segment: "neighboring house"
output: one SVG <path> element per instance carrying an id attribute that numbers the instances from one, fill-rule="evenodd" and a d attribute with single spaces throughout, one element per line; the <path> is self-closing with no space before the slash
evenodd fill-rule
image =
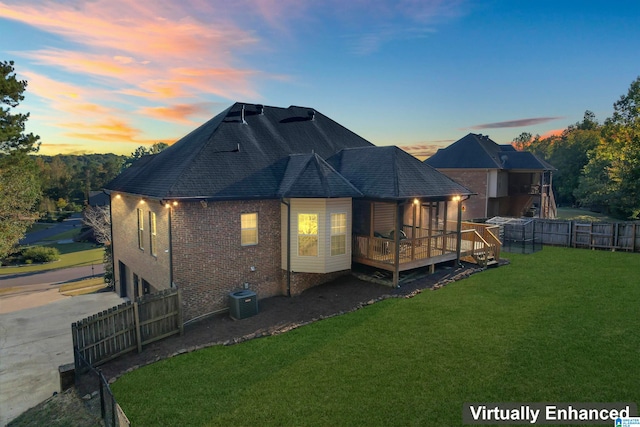
<path id="1" fill-rule="evenodd" d="M 530 152 L 518 151 L 511 145 L 499 145 L 485 135 L 471 133 L 444 149 L 440 149 L 425 162 L 468 188 L 478 195 L 463 204 L 463 219 L 471 219 L 490 218 L 496 216 L 508 216 L 512 217 L 533 216 L 543 218 L 556 218 L 556 206 L 552 188 L 552 172 L 556 169 Z"/>
<path id="2" fill-rule="evenodd" d="M 90 191 L 88 200 L 87 205 L 91 207 L 102 206 L 109 206 L 109 196 L 103 191 Z"/>
<path id="3" fill-rule="evenodd" d="M 457 259 L 464 255 L 465 239 L 461 239 L 459 216 L 460 200 L 471 196 L 471 191 L 396 147 L 377 147 L 315 110 L 301 107 L 280 108 L 236 103 L 162 152 L 144 157 L 123 172 L 105 188 L 111 200 L 114 271 L 117 292 L 124 297 L 134 297 L 142 293 L 173 287 L 181 288 L 186 321 L 226 309 L 230 291 L 247 286 L 262 298 L 277 295 L 295 295 L 311 287 L 350 272 L 353 261 L 392 271 L 396 285 L 400 271 Z"/>

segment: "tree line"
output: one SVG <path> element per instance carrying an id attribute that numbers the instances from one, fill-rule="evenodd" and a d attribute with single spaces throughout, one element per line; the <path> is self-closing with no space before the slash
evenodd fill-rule
<path id="1" fill-rule="evenodd" d="M 523 133 L 514 139 L 512 143 L 517 149 L 530 151 L 544 159 L 557 169 L 553 174 L 553 187 L 557 202 L 562 205 L 583 206 L 602 211 L 615 218 L 623 220 L 640 219 L 640 76 L 630 86 L 627 94 L 622 96 L 613 104 L 614 114 L 601 123 L 597 120 L 594 113 L 587 110 L 582 121 L 569 126 L 559 135 L 554 135 L 543 138 L 538 135 L 534 137 L 529 133 Z"/>

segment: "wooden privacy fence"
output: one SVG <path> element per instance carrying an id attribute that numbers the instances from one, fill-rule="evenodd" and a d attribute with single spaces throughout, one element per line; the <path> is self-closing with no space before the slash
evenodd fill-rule
<path id="1" fill-rule="evenodd" d="M 97 366 L 133 350 L 142 351 L 142 346 L 175 334 L 182 335 L 183 329 L 181 294 L 178 290 L 170 289 L 161 292 L 136 298 L 134 302 L 129 302 L 116 306 L 72 324 L 72 336 L 74 349 L 92 366 Z M 79 362 L 76 357 L 75 363 L 77 369 Z"/>
<path id="2" fill-rule="evenodd" d="M 617 250 L 640 252 L 640 222 L 618 222 L 614 223 L 602 222 L 592 222 L 561 220 L 535 219 L 535 233 L 541 240 L 543 244 L 581 248 Z"/>

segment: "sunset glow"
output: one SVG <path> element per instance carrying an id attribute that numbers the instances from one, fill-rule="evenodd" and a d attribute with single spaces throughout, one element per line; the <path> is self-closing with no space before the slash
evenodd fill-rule
<path id="1" fill-rule="evenodd" d="M 240 0 L 236 2 L 99 0 L 88 2 L 55 2 L 34 0 L 0 1 L 1 60 L 14 60 L 18 77 L 28 80 L 27 94 L 19 110 L 31 112 L 27 131 L 42 136 L 42 154 L 102 152 L 130 153 L 138 146 L 164 141 L 170 144 L 236 101 L 277 106 L 301 105 L 313 107 L 376 144 L 401 146 L 425 156 L 470 132 L 488 133 L 493 139 L 504 144 L 523 132 L 545 135 L 580 120 L 585 110 L 592 110 L 601 121 L 612 113 L 612 104 L 637 75 L 640 64 L 633 41 L 640 39 L 640 5 L 630 4 L 622 10 L 586 4 L 577 11 L 564 4 L 515 4 L 506 0 L 484 5 L 464 0 L 445 2 L 438 0 L 395 2 L 389 0 L 305 2 L 294 0 Z"/>

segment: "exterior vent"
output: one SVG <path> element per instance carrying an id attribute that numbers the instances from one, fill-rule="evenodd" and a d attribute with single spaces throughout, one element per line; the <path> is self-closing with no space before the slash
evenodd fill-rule
<path id="1" fill-rule="evenodd" d="M 255 292 L 248 290 L 241 290 L 239 291 L 231 292 L 229 295 L 229 309 L 230 317 L 235 320 L 239 320 L 258 314 L 258 307 L 257 296 Z"/>
<path id="2" fill-rule="evenodd" d="M 257 114 L 262 115 L 264 115 L 264 105 L 260 104 L 257 104 L 256 106 Z"/>

